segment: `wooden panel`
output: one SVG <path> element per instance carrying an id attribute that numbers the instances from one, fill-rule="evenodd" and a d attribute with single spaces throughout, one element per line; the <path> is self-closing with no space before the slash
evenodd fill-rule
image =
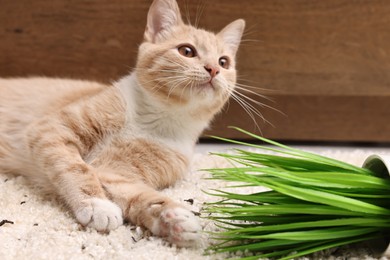
<path id="1" fill-rule="evenodd" d="M 0 60 L 0 76 L 19 76 L 38 75 L 92 79 L 104 82 L 115 80 L 127 73 L 135 63 L 138 44 L 142 41 L 147 11 L 151 1 L 139 0 L 101 0 L 97 1 L 81 0 L 38 0 L 34 1 L 24 0 L 2 0 L 0 4 Z"/>
<path id="2" fill-rule="evenodd" d="M 390 112 L 386 105 L 390 103 L 390 2 L 385 0 L 331 0 L 323 1 L 301 0 L 230 0 L 196 1 L 184 0 L 180 3 L 184 15 L 189 10 L 190 21 L 199 20 L 200 26 L 216 31 L 235 18 L 245 18 L 248 26 L 244 43 L 239 52 L 238 67 L 242 83 L 265 89 L 257 91 L 271 97 L 276 101 L 272 106 L 284 112 L 286 117 L 265 108 L 260 110 L 275 127 L 261 123 L 264 135 L 275 139 L 292 140 L 371 141 L 390 142 Z M 53 0 L 49 1 L 43 0 L 1 0 L 0 5 L 0 76 L 17 76 L 40 75 L 92 79 L 104 82 L 110 82 L 126 74 L 135 63 L 137 46 L 141 42 L 150 0 Z M 229 137 L 241 137 L 226 129 L 226 125 L 237 125 L 252 131 L 254 124 L 233 101 L 227 113 L 217 119 L 213 133 Z M 195 19 L 201 14 L 201 19 Z"/>
<path id="3" fill-rule="evenodd" d="M 288 111 L 288 114 L 283 114 L 273 110 L 268 109 L 264 111 L 264 117 L 271 122 L 265 123 L 259 119 L 258 124 L 261 131 L 255 127 L 251 118 L 235 103 L 231 104 L 227 112 L 227 116 L 220 116 L 214 123 L 212 129 L 208 134 L 246 139 L 248 137 L 232 129 L 227 129 L 225 125 L 237 126 L 272 139 L 276 139 L 290 141 L 321 141 L 344 142 L 348 141 L 363 142 L 389 142 L 390 124 L 388 120 L 390 117 L 389 101 L 389 96 L 366 96 L 368 97 L 357 96 L 291 95 L 281 94 L 273 97 L 278 104 L 281 111 Z"/>

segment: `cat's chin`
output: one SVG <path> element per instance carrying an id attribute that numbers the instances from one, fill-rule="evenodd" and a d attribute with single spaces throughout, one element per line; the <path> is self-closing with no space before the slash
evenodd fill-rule
<path id="1" fill-rule="evenodd" d="M 214 83 L 208 82 L 204 83 L 202 83 L 198 85 L 198 88 L 201 90 L 215 90 L 215 86 L 212 84 Z"/>
<path id="2" fill-rule="evenodd" d="M 202 98 L 209 97 L 211 98 L 218 94 L 218 87 L 214 84 L 210 82 L 205 82 L 207 83 L 203 83 L 196 85 L 195 90 L 196 88 L 195 92 L 198 93 L 196 94 Z"/>

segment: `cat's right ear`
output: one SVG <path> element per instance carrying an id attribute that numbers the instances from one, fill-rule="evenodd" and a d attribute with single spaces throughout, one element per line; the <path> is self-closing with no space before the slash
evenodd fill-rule
<path id="1" fill-rule="evenodd" d="M 225 43 L 231 51 L 231 52 L 235 54 L 236 53 L 242 38 L 243 32 L 245 28 L 245 21 L 242 19 L 238 19 L 229 24 L 219 33 L 218 32 L 218 36 L 222 38 Z"/>
<path id="2" fill-rule="evenodd" d="M 149 10 L 147 18 L 147 24 L 144 36 L 145 40 L 151 42 L 156 42 L 161 39 L 168 37 L 172 27 L 181 25 L 183 23 L 178 5 L 176 0 L 154 0 Z"/>

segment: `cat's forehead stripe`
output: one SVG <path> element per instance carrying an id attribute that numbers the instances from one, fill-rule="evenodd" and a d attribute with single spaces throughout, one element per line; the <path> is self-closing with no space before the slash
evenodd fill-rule
<path id="1" fill-rule="evenodd" d="M 207 31 L 200 29 L 193 29 L 189 31 L 189 37 L 193 42 L 194 45 L 197 49 L 200 54 L 205 54 L 207 55 L 214 54 L 218 56 L 222 54 L 225 50 L 223 44 L 221 40 L 213 34 Z"/>

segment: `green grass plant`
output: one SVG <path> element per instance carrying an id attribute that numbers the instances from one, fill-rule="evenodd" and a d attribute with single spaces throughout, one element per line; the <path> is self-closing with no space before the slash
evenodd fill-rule
<path id="1" fill-rule="evenodd" d="M 206 191 L 209 195 L 219 198 L 218 202 L 207 203 L 204 212 L 207 217 L 215 222 L 220 231 L 211 232 L 211 237 L 218 241 L 207 250 L 214 253 L 227 252 L 231 253 L 244 252 L 250 253 L 245 259 L 273 258 L 280 259 L 290 259 L 327 249 L 358 242 L 380 238 L 390 230 L 390 180 L 367 169 L 326 157 L 286 146 L 237 128 L 241 132 L 266 144 L 260 145 L 216 137 L 217 139 L 255 149 L 234 149 L 234 153 L 215 153 L 233 162 L 231 168 L 206 169 L 211 173 L 210 179 L 231 182 L 231 185 L 223 189 Z M 239 187 L 266 187 L 268 191 L 240 194 L 234 190 Z"/>

